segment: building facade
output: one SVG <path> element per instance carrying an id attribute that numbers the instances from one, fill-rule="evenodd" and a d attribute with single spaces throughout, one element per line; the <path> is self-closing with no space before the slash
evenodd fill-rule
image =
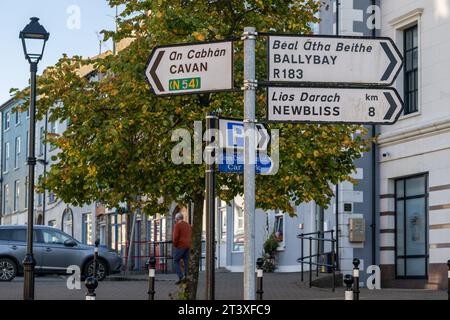
<path id="1" fill-rule="evenodd" d="M 22 102 L 12 99 L 0 106 L 0 111 L 2 116 L 1 131 L 1 224 L 26 224 L 28 218 L 27 214 L 28 194 L 28 176 L 29 170 L 27 162 L 29 140 L 29 115 L 28 110 L 21 112 L 16 109 Z M 47 225 L 58 228 L 84 243 L 93 244 L 92 217 L 95 212 L 95 204 L 89 206 L 77 207 L 69 205 L 58 199 L 52 192 L 46 191 L 42 193 L 34 193 L 34 210 L 35 224 Z M 67 123 L 49 122 L 47 116 L 40 120 L 36 121 L 36 137 L 35 146 L 37 162 L 35 169 L 35 186 L 39 181 L 39 177 L 44 177 L 52 164 L 51 157 L 57 153 L 57 149 L 45 141 L 47 133 L 60 134 L 66 129 Z"/>

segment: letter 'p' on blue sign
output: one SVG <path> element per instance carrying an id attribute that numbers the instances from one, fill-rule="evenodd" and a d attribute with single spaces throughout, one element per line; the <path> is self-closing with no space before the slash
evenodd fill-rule
<path id="1" fill-rule="evenodd" d="M 227 141 L 228 147 L 239 147 L 243 148 L 244 146 L 244 124 L 241 122 L 228 122 L 227 125 L 227 136 L 228 134 Z"/>

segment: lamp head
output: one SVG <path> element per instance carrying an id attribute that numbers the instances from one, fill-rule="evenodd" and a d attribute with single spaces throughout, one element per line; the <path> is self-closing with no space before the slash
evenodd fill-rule
<path id="1" fill-rule="evenodd" d="M 19 36 L 22 41 L 23 48 L 26 59 L 31 63 L 38 63 L 42 58 L 47 40 L 49 39 L 49 34 L 46 30 L 39 22 L 39 18 L 32 17 L 30 23 L 21 31 Z"/>

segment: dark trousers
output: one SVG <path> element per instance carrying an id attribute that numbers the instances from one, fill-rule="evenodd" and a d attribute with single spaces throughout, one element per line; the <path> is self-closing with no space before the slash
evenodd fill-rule
<path id="1" fill-rule="evenodd" d="M 177 274 L 180 280 L 184 277 L 187 276 L 188 270 L 189 249 L 190 248 L 173 248 L 175 249 L 174 254 L 174 262 L 176 274 Z M 180 266 L 180 260 L 183 259 L 184 265 L 184 275 L 182 272 Z"/>

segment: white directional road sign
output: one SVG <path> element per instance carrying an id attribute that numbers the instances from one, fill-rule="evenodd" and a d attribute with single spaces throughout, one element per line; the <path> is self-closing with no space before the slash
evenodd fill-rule
<path id="1" fill-rule="evenodd" d="M 244 141 L 245 137 L 244 132 L 244 122 L 241 120 L 224 119 L 222 117 L 219 121 L 219 129 L 220 133 L 219 146 L 222 149 L 233 149 L 241 151 L 244 149 Z M 256 123 L 257 135 L 256 133 L 257 145 L 257 150 L 267 150 L 268 145 L 270 141 L 270 137 L 268 131 L 264 125 L 260 123 Z"/>
<path id="2" fill-rule="evenodd" d="M 233 89 L 233 41 L 223 41 L 198 44 L 174 45 L 157 47 L 153 50 L 146 69 L 146 77 L 153 91 L 157 95 L 169 95 L 205 92 L 224 91 Z"/>
<path id="3" fill-rule="evenodd" d="M 269 62 L 268 75 L 268 80 L 275 82 L 298 82 L 321 83 L 358 84 L 391 85 L 397 76 L 403 64 L 403 56 L 390 38 L 349 37 L 342 36 L 338 37 L 322 36 L 280 36 L 270 35 L 268 46 L 269 50 L 268 57 Z"/>
<path id="4" fill-rule="evenodd" d="M 396 122 L 403 108 L 403 102 L 395 89 L 391 88 L 375 89 L 345 88 L 319 88 L 311 87 L 293 88 L 269 87 L 267 94 L 267 121 L 279 122 L 348 123 L 371 124 L 392 124 Z"/>

